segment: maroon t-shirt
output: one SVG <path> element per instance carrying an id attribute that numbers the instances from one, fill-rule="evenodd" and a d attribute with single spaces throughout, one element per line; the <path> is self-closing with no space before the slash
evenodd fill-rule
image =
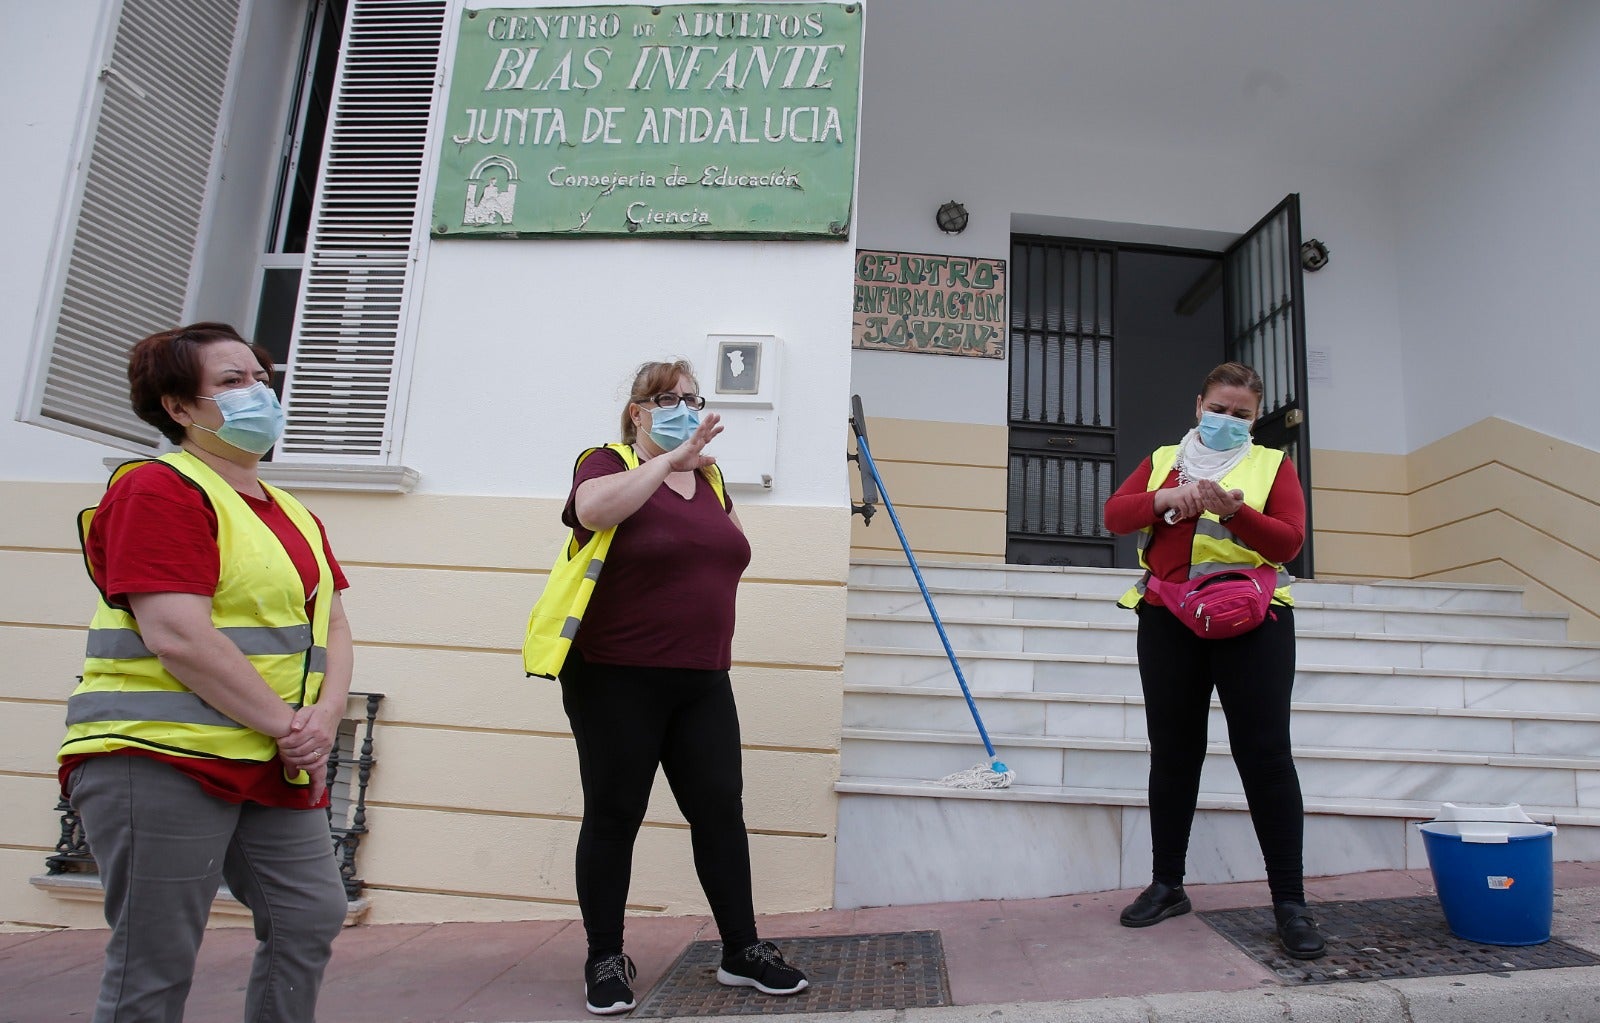
<path id="1" fill-rule="evenodd" d="M 723 671 L 730 667 L 737 585 L 752 556 L 748 541 L 730 517 L 731 498 L 721 505 L 707 480 L 697 472 L 694 496 L 688 500 L 663 483 L 650 498 L 618 527 L 574 643 L 586 660 L 604 664 Z M 627 470 L 618 453 L 601 448 L 579 465 L 562 518 L 582 544 L 593 535 L 579 524 L 575 512 L 575 491 L 586 481 Z"/>

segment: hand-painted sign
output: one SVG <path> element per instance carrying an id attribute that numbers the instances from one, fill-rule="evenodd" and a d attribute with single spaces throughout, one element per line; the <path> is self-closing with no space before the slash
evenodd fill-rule
<path id="1" fill-rule="evenodd" d="M 863 19 L 860 4 L 751 3 L 466 10 L 462 15 L 446 110 L 432 225 L 434 237 L 651 236 L 848 238 L 852 213 Z"/>
<path id="2" fill-rule="evenodd" d="M 993 259 L 857 250 L 852 344 L 854 348 L 1003 359 L 1006 309 L 1005 261 Z"/>

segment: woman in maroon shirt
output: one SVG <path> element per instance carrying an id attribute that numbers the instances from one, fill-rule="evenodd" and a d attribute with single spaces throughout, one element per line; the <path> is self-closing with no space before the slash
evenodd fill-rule
<path id="1" fill-rule="evenodd" d="M 1324 955 L 1325 944 L 1306 906 L 1303 881 L 1303 800 L 1291 749 L 1290 704 L 1295 668 L 1293 607 L 1276 599 L 1267 620 L 1251 631 L 1226 639 L 1201 638 L 1169 611 L 1152 589 L 1139 593 L 1138 656 L 1150 747 L 1149 800 L 1153 881 L 1121 915 L 1122 925 L 1141 928 L 1189 911 L 1192 905 L 1182 887 L 1188 843 L 1206 752 L 1211 693 L 1215 689 L 1227 721 L 1229 741 L 1264 858 L 1280 941 L 1289 955 L 1306 960 Z M 1253 447 L 1249 432 L 1260 411 L 1262 381 L 1251 367 L 1227 362 L 1208 374 L 1195 405 L 1196 425 L 1175 449 L 1159 449 L 1170 469 L 1159 483 L 1151 478 L 1155 456 L 1147 457 L 1105 504 L 1105 523 L 1115 533 L 1151 531 L 1142 555 L 1150 576 L 1187 589 L 1193 571 L 1260 561 L 1278 568 L 1297 554 L 1304 540 L 1304 499 L 1294 467 L 1286 456 L 1271 470 L 1278 453 Z M 1247 494 L 1240 482 L 1268 492 Z"/>
<path id="2" fill-rule="evenodd" d="M 588 940 L 585 985 L 587 1009 L 599 1015 L 632 1010 L 635 967 L 623 950 L 624 915 L 634 844 L 658 766 L 663 770 L 690 828 L 694 862 L 724 945 L 718 981 L 771 994 L 794 994 L 808 985 L 802 972 L 785 963 L 774 944 L 757 939 L 747 835 L 743 819 L 739 727 L 729 674 L 737 584 L 750 559 L 750 547 L 728 497 L 720 502 L 700 470 L 715 464 L 702 450 L 722 429 L 717 413 L 698 414 L 704 405 L 688 363 L 648 362 L 638 371 L 622 416 L 622 442 L 631 445 L 639 464 L 631 470 L 614 450 L 598 449 L 578 465 L 563 517 L 581 545 L 596 531 L 618 527 L 559 680 L 578 753 L 585 808 L 576 853 L 577 892 Z"/>

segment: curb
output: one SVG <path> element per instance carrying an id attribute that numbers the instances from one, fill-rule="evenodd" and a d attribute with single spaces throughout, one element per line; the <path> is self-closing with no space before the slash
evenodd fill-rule
<path id="1" fill-rule="evenodd" d="M 1346 982 L 1228 992 L 1199 992 L 1067 1001 L 863 1010 L 853 1012 L 772 1014 L 788 1023 L 1098 1023 L 1509 1023 L 1595 1023 L 1600 1020 L 1600 967 L 1577 967 L 1502 974 L 1474 974 L 1385 981 Z"/>

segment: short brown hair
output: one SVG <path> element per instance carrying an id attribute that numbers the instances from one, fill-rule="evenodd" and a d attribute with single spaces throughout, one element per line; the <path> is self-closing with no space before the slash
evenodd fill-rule
<path id="1" fill-rule="evenodd" d="M 258 362 L 270 374 L 275 370 L 271 354 L 263 347 L 246 341 L 231 325 L 215 322 L 201 322 L 153 334 L 137 342 L 129 353 L 128 371 L 131 407 L 140 419 L 153 426 L 175 445 L 185 437 L 185 428 L 172 419 L 161 400 L 168 396 L 191 402 L 198 394 L 201 363 L 200 348 L 219 341 L 237 341 L 250 347 Z"/>
<path id="2" fill-rule="evenodd" d="M 672 362 L 663 361 L 647 362 L 639 367 L 630 390 L 629 404 L 642 404 L 655 395 L 671 390 L 680 375 L 689 377 L 698 386 L 698 381 L 690 364 L 685 360 L 680 359 Z M 621 414 L 621 441 L 626 444 L 634 443 L 637 438 L 637 432 L 626 405 Z"/>
<path id="3" fill-rule="evenodd" d="M 1263 393 L 1263 382 L 1259 374 L 1250 366 L 1237 362 L 1226 362 L 1214 368 L 1205 378 L 1200 394 L 1202 398 L 1215 386 L 1231 386 L 1246 387 L 1258 397 L 1258 405 Z"/>

